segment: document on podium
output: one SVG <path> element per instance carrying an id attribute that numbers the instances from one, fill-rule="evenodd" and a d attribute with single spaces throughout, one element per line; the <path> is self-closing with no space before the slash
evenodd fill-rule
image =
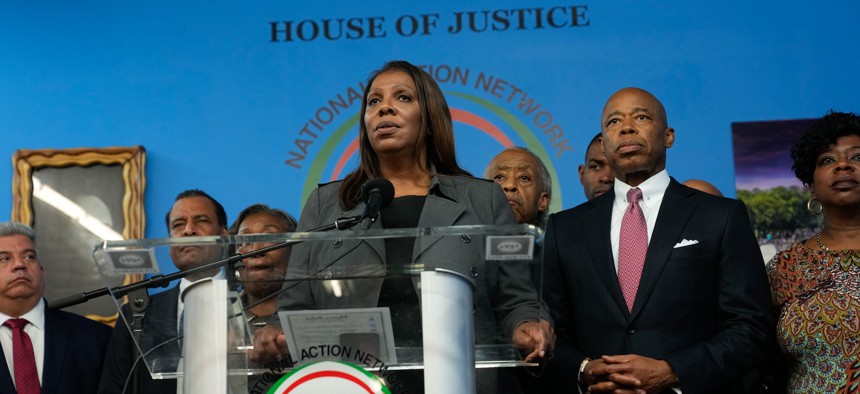
<path id="1" fill-rule="evenodd" d="M 397 363 L 393 331 L 389 309 L 385 307 L 374 308 L 280 311 L 279 317 L 293 360 L 297 362 L 332 360 L 357 362 L 370 356 L 388 365 Z"/>

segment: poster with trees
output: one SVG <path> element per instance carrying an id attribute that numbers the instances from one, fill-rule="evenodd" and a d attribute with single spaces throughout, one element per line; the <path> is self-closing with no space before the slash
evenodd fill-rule
<path id="1" fill-rule="evenodd" d="M 778 251 L 786 249 L 794 242 L 808 238 L 817 230 L 821 223 L 820 216 L 813 215 L 807 209 L 807 203 L 810 198 L 809 190 L 796 178 L 792 169 L 791 148 L 815 119 L 798 119 L 794 120 L 740 122 L 732 123 L 732 135 L 734 154 L 736 189 L 737 198 L 746 204 L 750 212 L 750 218 L 763 253 L 766 260 Z"/>

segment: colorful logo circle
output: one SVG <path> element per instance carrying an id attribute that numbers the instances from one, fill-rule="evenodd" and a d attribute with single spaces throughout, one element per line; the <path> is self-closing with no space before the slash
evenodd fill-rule
<path id="1" fill-rule="evenodd" d="M 289 373 L 277 381 L 267 393 L 272 394 L 307 394 L 330 393 L 355 394 L 391 394 L 391 392 L 379 378 L 360 367 L 346 362 L 321 361 L 298 368 Z"/>
<path id="2" fill-rule="evenodd" d="M 456 91 L 445 91 L 446 96 L 463 104 L 459 108 L 452 105 L 450 109 L 455 126 L 460 124 L 479 131 L 498 143 L 499 147 L 493 155 L 502 149 L 514 146 L 514 139 L 522 141 L 522 145 L 537 155 L 548 169 L 551 179 L 558 180 L 557 172 L 545 147 L 528 126 L 516 116 L 501 106 L 480 97 Z M 339 124 L 325 141 L 310 165 L 303 187 L 301 200 L 303 204 L 311 192 L 318 183 L 329 182 L 343 178 L 353 168 L 348 168 L 349 163 L 357 160 L 356 156 L 359 148 L 358 133 L 359 114 L 356 113 Z M 563 200 L 559 183 L 555 181 L 552 186 L 552 198 L 549 212 L 559 211 Z M 478 114 L 479 111 L 493 116 L 495 122 L 489 120 L 484 116 Z M 458 147 L 458 156 L 463 157 L 463 152 Z M 481 177 L 483 173 L 476 173 L 475 176 Z M 475 107 L 470 110 L 462 107 Z M 504 133 L 503 128 L 509 131 Z M 504 125 L 500 128 L 497 124 Z"/>

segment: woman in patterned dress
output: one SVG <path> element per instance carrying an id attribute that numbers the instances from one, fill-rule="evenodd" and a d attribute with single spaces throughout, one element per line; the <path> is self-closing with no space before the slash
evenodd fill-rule
<path id="1" fill-rule="evenodd" d="M 793 169 L 796 175 L 812 193 L 808 208 L 813 214 L 823 214 L 823 227 L 814 237 L 794 244 L 788 249 L 777 254 L 767 265 L 774 303 L 779 311 L 776 339 L 789 362 L 788 391 L 792 393 L 860 393 L 860 117 L 851 113 L 831 112 L 813 124 L 792 149 Z"/>

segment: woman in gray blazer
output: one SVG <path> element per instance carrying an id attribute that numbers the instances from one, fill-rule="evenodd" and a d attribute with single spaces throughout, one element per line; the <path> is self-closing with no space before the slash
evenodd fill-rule
<path id="1" fill-rule="evenodd" d="M 303 209 L 297 231 L 308 231 L 346 216 L 360 215 L 365 209 L 361 189 L 370 179 L 385 178 L 394 185 L 394 198 L 370 229 L 492 224 L 517 224 L 502 189 L 491 181 L 474 178 L 457 164 L 450 111 L 438 85 L 425 71 L 407 62 L 393 60 L 371 75 L 364 92 L 360 117 L 360 166 L 341 181 L 320 185 L 310 195 Z M 491 335 L 502 335 L 526 352 L 528 360 L 541 358 L 552 347 L 553 335 L 549 324 L 538 322 L 540 303 L 530 278 L 529 268 L 523 263 L 484 262 L 484 237 L 450 237 L 398 239 L 301 243 L 293 247 L 287 279 L 354 277 L 361 274 L 374 275 L 407 272 L 418 262 L 425 269 L 448 269 L 472 279 L 477 287 L 474 295 L 476 339 L 480 341 Z M 305 281 L 290 283 L 279 299 L 279 309 L 310 309 L 385 306 L 390 308 L 397 341 L 420 341 L 420 320 L 417 277 L 404 276 L 385 279 L 353 279 L 341 282 L 348 296 L 337 296 L 324 281 Z M 289 349 L 274 327 L 254 340 L 257 354 L 285 354 Z"/>

